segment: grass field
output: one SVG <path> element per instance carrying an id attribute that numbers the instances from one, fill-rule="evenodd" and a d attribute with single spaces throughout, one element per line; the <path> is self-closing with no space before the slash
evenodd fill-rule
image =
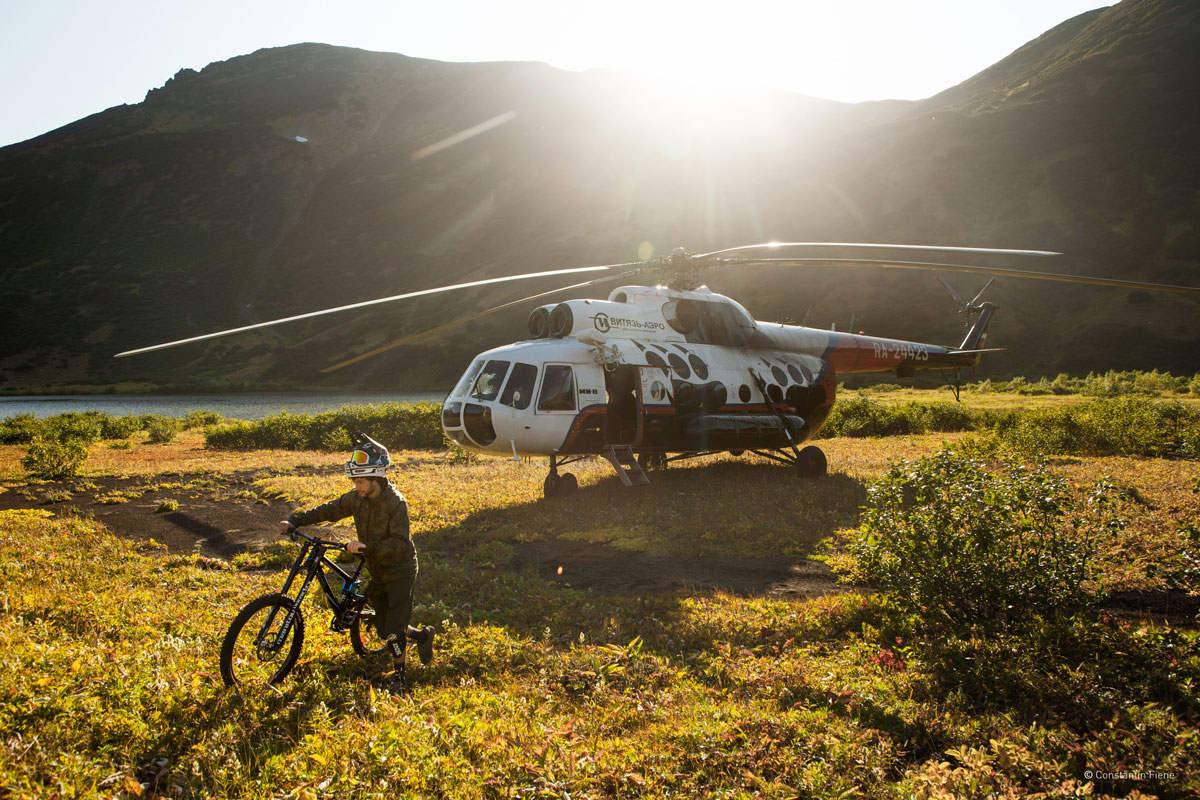
<path id="1" fill-rule="evenodd" d="M 216 668 L 220 638 L 242 604 L 279 586 L 282 572 L 172 554 L 82 516 L 34 509 L 0 511 L 0 604 L 0 797 L 1008 797 L 1096 795 L 1189 798 L 1200 791 L 1200 652 L 1194 618 L 1180 616 L 1164 577 L 1179 572 L 1190 525 L 1200 518 L 1200 463 L 1136 458 L 1061 458 L 1052 464 L 1081 488 L 1106 475 L 1120 488 L 1127 529 L 1104 544 L 1103 581 L 1122 601 L 1090 614 L 1032 621 L 1007 634 L 959 634 L 942 640 L 868 591 L 774 592 L 769 584 L 737 594 L 684 585 L 640 590 L 621 576 L 649 557 L 679 568 L 763 560 L 802 561 L 841 529 L 855 527 L 867 484 L 893 460 L 929 454 L 963 434 L 823 441 L 832 474 L 814 482 L 799 481 L 785 466 L 724 456 L 673 465 L 644 490 L 624 490 L 603 461 L 572 466 L 582 489 L 569 501 L 541 499 L 545 463 L 483 458 L 460 464 L 425 450 L 397 453 L 396 482 L 409 500 L 421 565 L 414 617 L 440 628 L 435 663 L 411 669 L 411 693 L 394 697 L 376 688 L 380 665 L 358 660 L 315 602 L 305 607 L 309 633 L 300 665 L 278 690 L 225 691 Z M 335 455 L 313 451 L 206 451 L 199 431 L 185 431 L 170 443 L 117 449 L 96 445 L 72 492 L 82 510 L 118 476 L 185 485 L 205 475 L 252 472 L 254 495 L 264 502 L 310 505 L 346 489 Z M 571 574 L 549 579 L 527 557 L 531 547 L 542 553 L 616 554 L 589 562 L 606 573 L 591 591 L 572 587 Z M 33 490 L 21 476 L 19 446 L 0 448 L 0 499 Z"/>

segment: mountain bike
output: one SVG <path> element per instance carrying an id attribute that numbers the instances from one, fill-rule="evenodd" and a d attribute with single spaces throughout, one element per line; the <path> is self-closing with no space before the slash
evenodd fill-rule
<path id="1" fill-rule="evenodd" d="M 286 534 L 294 541 L 303 542 L 281 590 L 258 597 L 242 608 L 233 621 L 223 640 L 220 656 L 221 675 L 226 686 L 274 685 L 283 680 L 296 664 L 304 641 L 305 623 L 301 608 L 304 599 L 315 580 L 324 593 L 326 602 L 332 613 L 331 629 L 336 632 L 348 632 L 354 652 L 363 657 L 387 650 L 387 642 L 378 636 L 374 623 L 375 612 L 368 599 L 360 590 L 360 575 L 364 563 L 361 556 L 353 570 L 347 570 L 330 559 L 327 553 L 332 550 L 343 550 L 345 544 L 312 536 L 292 527 Z M 294 596 L 289 595 L 293 585 L 302 574 L 303 580 Z M 335 591 L 330 581 L 330 573 L 335 583 L 341 581 L 340 589 Z"/>

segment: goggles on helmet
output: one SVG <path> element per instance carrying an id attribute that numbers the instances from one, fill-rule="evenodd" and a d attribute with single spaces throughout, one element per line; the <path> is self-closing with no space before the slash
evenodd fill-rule
<path id="1" fill-rule="evenodd" d="M 346 476 L 353 478 L 362 477 L 383 477 L 390 464 L 387 448 L 362 433 L 356 433 L 353 437 L 353 450 L 350 458 L 345 465 Z"/>

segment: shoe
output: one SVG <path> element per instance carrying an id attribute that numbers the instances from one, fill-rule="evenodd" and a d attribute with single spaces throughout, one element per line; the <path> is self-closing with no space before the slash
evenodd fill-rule
<path id="1" fill-rule="evenodd" d="M 423 665 L 430 665 L 433 655 L 433 644 L 435 633 L 431 625 L 426 625 L 421 629 L 425 635 L 424 640 L 417 643 L 417 648 L 420 660 Z"/>

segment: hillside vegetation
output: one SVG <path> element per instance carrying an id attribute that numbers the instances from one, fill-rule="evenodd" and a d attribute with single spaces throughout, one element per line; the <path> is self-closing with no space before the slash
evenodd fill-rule
<path id="1" fill-rule="evenodd" d="M 0 152 L 0 311 L 15 333 L 0 342 L 0 389 L 11 391 L 71 386 L 314 387 L 447 386 L 476 352 L 524 336 L 524 306 L 326 376 L 317 369 L 468 313 L 554 287 L 538 281 L 273 329 L 114 362 L 114 352 L 336 305 L 459 281 L 562 267 L 621 262 L 683 246 L 696 252 L 761 241 L 861 241 L 1041 248 L 1068 254 L 1036 269 L 1196 285 L 1200 246 L 1191 176 L 1198 173 L 1200 9 L 1187 0 L 1126 0 L 1064 23 L 963 84 L 925 101 L 848 105 L 791 95 L 725 97 L 706 110 L 621 74 L 573 74 L 530 63 L 454 64 L 313 44 L 268 49 L 179 73 L 136 105 L 115 107 Z M 995 376 L 1116 369 L 1200 370 L 1194 300 L 1155 293 L 1005 280 L 988 294 L 999 305 L 987 367 Z M 909 340 L 954 343 L 961 338 L 950 301 L 930 276 L 871 271 L 765 269 L 704 275 L 704 279 L 766 320 L 800 319 Z"/>

